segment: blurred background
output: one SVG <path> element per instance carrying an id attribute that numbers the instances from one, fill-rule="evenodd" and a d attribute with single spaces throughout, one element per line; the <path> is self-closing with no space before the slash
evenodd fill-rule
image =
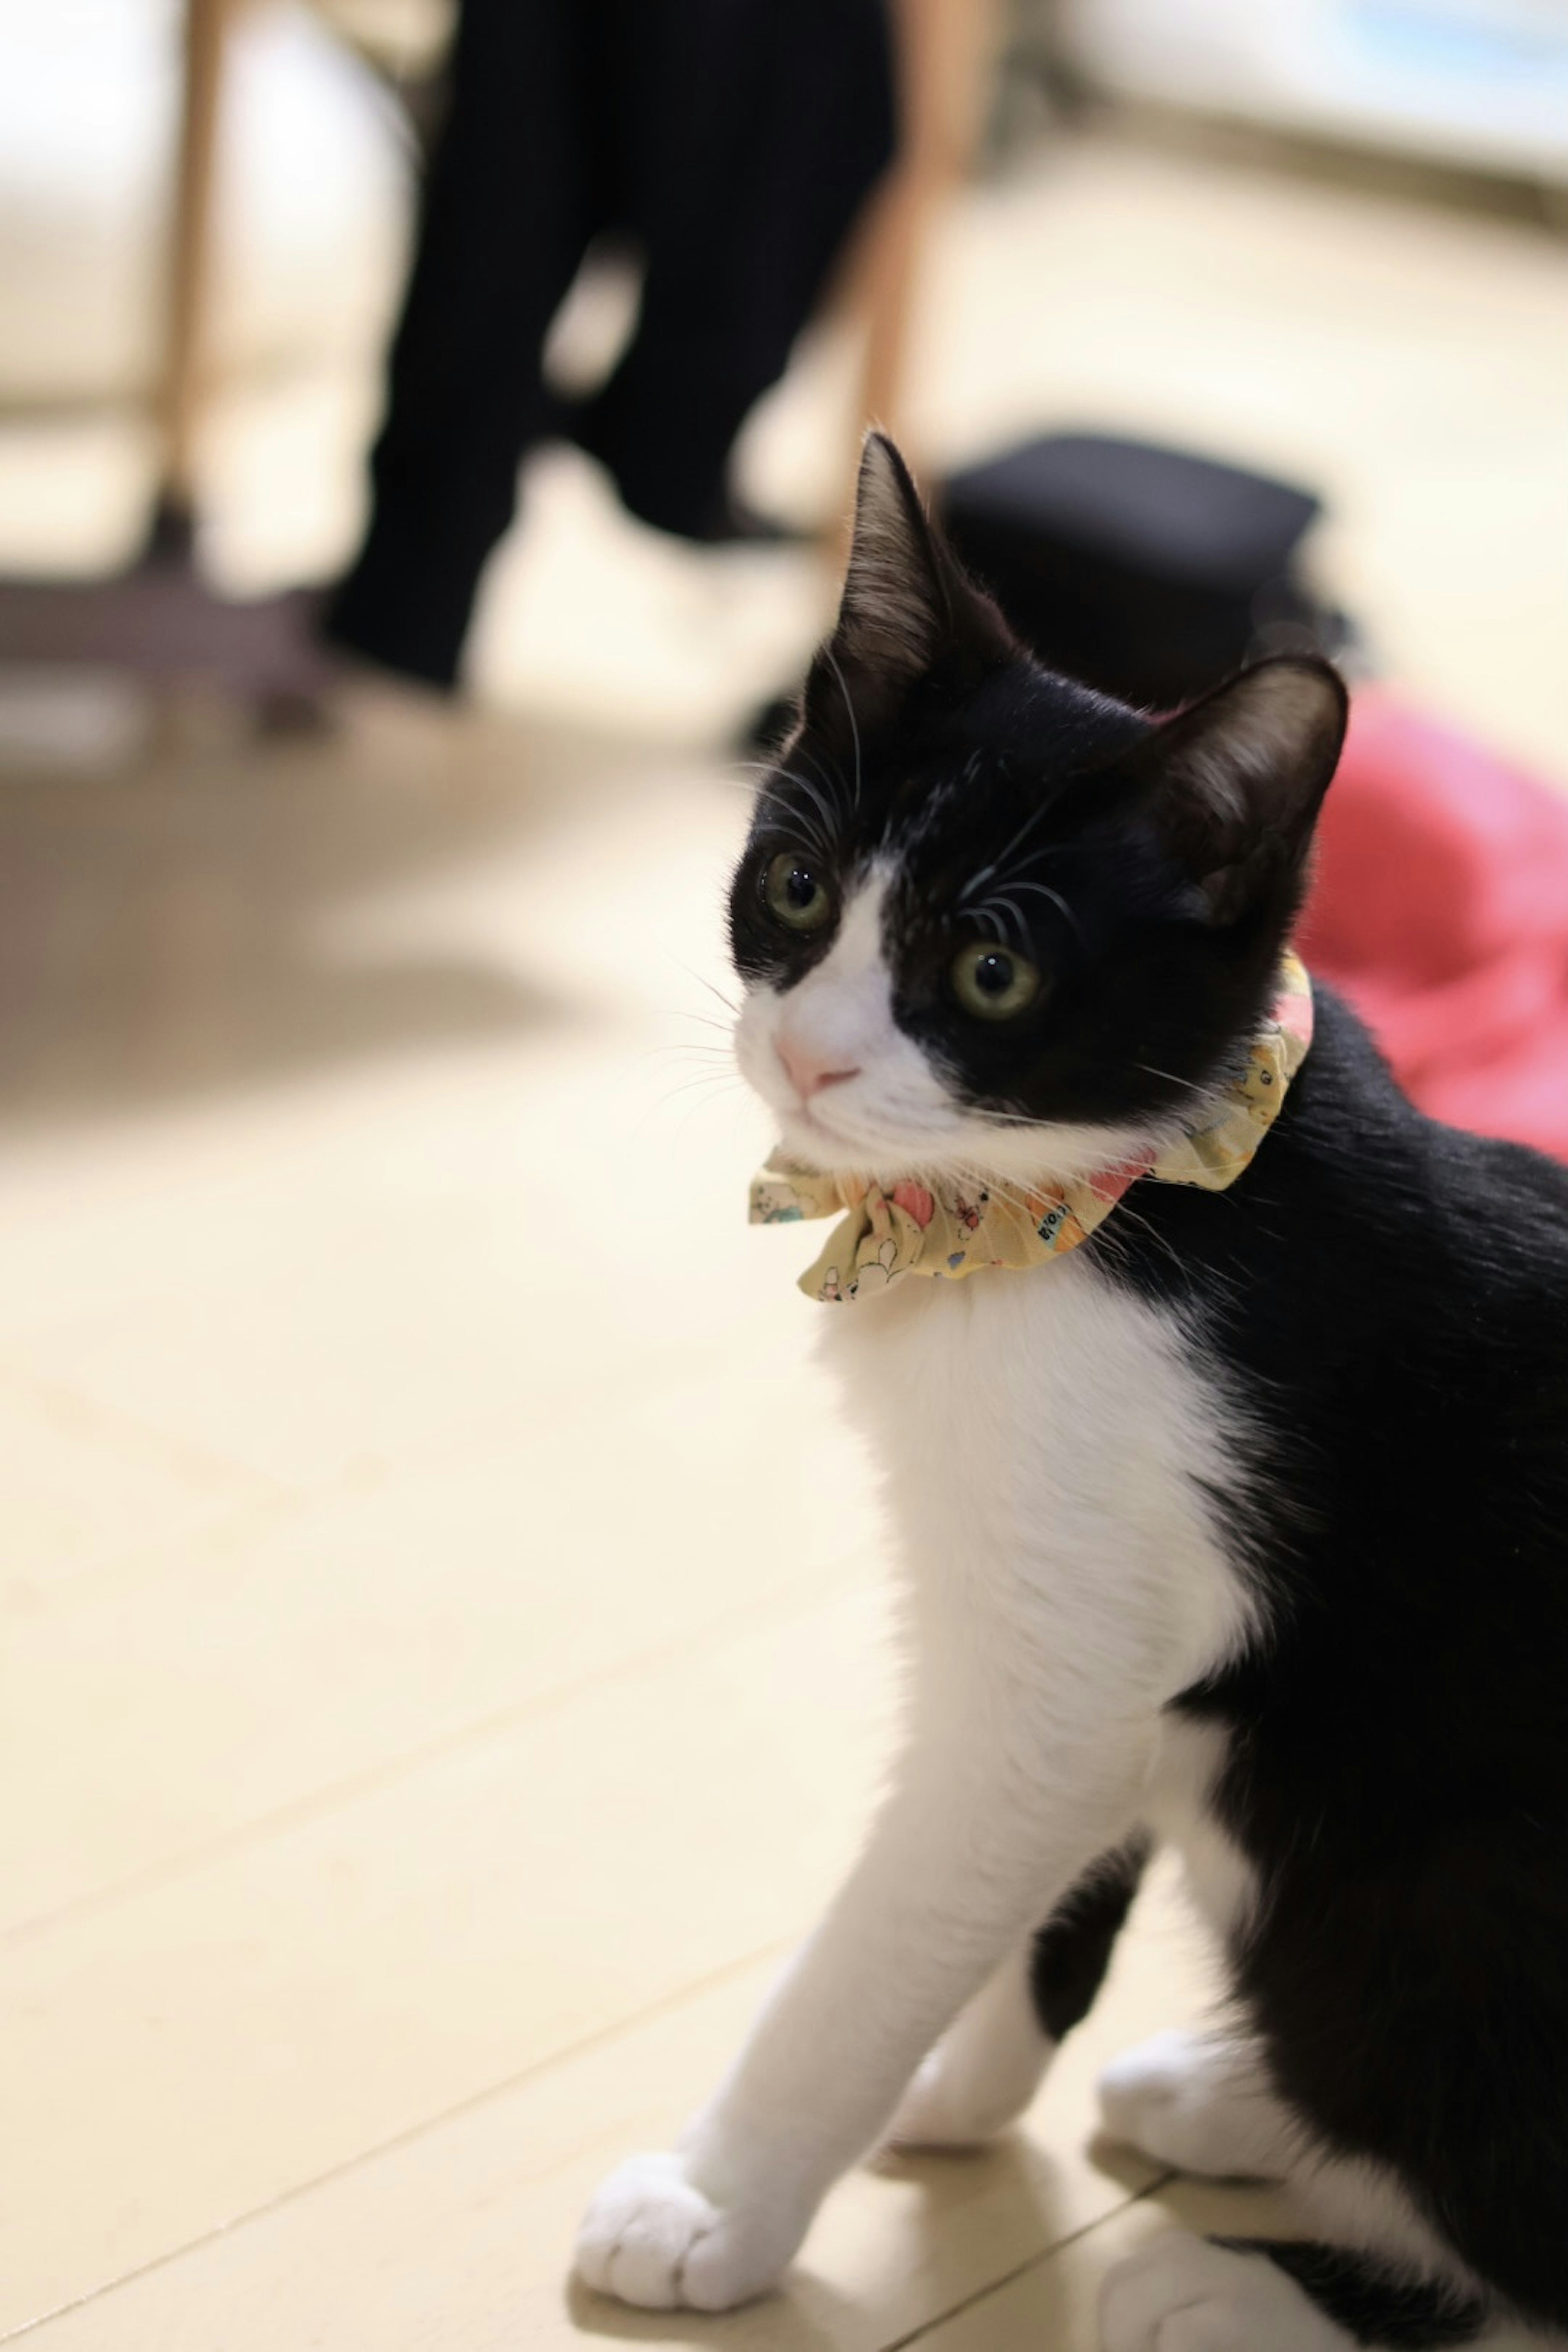
<path id="1" fill-rule="evenodd" d="M 1306 945 L 1362 1004 L 1407 1085 L 1438 1114 L 1568 1152 L 1568 7 L 1558 0 L 0 0 L 0 1601 L 7 1658 L 0 1886 L 0 2328 L 55 2351 L 503 2345 L 647 2326 L 564 2297 L 575 2209 L 616 2155 L 668 2139 L 856 1845 L 885 1736 L 879 1533 L 857 1462 L 814 1375 L 788 1240 L 744 1227 L 745 1181 L 769 1140 L 728 1071 L 721 901 L 752 772 L 833 603 L 858 437 L 870 416 L 896 431 L 962 544 L 1049 659 L 1158 708 L 1273 646 L 1324 646 L 1357 688 Z M 1086 2142 L 1092 2063 L 1205 1999 L 1203 1961 L 1157 1882 L 1105 2000 L 1023 2137 L 978 2165 L 902 2164 L 846 2185 L 787 2298 L 721 2326 L 660 2323 L 662 2336 L 870 2347 L 973 2332 L 1087 2348 L 1097 2273 L 1158 2214 L 1149 2169 Z"/>

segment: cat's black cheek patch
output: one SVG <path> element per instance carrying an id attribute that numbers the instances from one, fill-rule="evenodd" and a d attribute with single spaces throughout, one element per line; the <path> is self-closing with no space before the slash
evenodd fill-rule
<path id="1" fill-rule="evenodd" d="M 902 1008 L 895 1000 L 895 1020 L 901 1030 L 921 1048 L 934 1074 L 954 1100 L 969 1110 L 1003 1118 L 1028 1118 L 1030 1101 L 1039 1091 L 1030 1081 L 1037 1058 L 1037 1039 L 1032 1045 L 1016 1038 L 1004 1042 L 965 1033 L 980 1029 L 978 1022 L 965 1022 L 963 1014 L 925 1013 Z"/>

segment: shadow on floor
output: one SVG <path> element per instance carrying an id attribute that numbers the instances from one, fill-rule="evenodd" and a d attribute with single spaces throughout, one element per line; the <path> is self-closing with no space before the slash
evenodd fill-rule
<path id="1" fill-rule="evenodd" d="M 619 2342 L 690 2345 L 697 2329 L 716 2352 L 756 2352 L 787 2344 L 791 2352 L 812 2352 L 863 2337 L 901 2343 L 936 2328 L 1038 2264 L 1081 2229 L 1059 2205 L 1049 2166 L 1017 2134 L 1008 2133 L 990 2147 L 960 2153 L 883 2154 L 870 2160 L 876 2173 L 919 2186 L 923 2204 L 918 2225 L 931 2251 L 930 2268 L 914 2261 L 915 2305 L 895 2304 L 879 2315 L 852 2302 L 839 2288 L 812 2272 L 808 2259 L 787 2273 L 776 2295 L 719 2316 L 629 2307 L 588 2289 L 563 2270 L 563 2300 L 572 2327 L 580 2334 Z M 942 2243 L 952 2243 L 956 2211 L 969 2204 L 986 2207 L 991 2241 L 1021 2250 L 1002 2273 L 967 2281 L 957 2268 L 938 2286 Z M 1149 2193 L 1147 2163 L 1129 2151 L 1096 2141 L 1094 2165 L 1133 2200 Z M 1041 2347 L 1060 2339 L 1046 2334 Z"/>
<path id="2" fill-rule="evenodd" d="M 0 1122 L 10 1127 L 125 1109 L 356 1060 L 395 1048 L 475 1041 L 571 1016 L 506 961 L 424 936 L 397 911 L 447 876 L 518 853 L 519 839 L 546 832 L 582 775 L 570 754 L 490 721 L 360 714 L 323 740 L 172 750 L 115 776 L 0 774 Z"/>

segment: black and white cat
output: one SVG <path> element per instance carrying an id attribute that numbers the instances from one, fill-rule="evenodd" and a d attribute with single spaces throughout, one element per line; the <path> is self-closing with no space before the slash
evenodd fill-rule
<path id="1" fill-rule="evenodd" d="M 909 1588 L 912 1663 L 905 1752 L 860 1864 L 776 1991 L 729 2078 L 671 2154 L 632 2158 L 598 2192 L 578 2242 L 579 2275 L 636 2305 L 724 2309 L 777 2280 L 832 2180 L 880 2138 L 952 2146 L 994 2133 L 1030 2100 L 1058 2039 L 1088 2011 L 1152 1839 L 1176 1845 L 1226 1958 L 1236 2022 L 1223 2034 L 1163 2036 L 1112 2066 L 1102 2085 L 1108 2127 L 1160 2160 L 1199 2173 L 1289 2177 L 1313 2242 L 1251 2248 L 1172 2233 L 1111 2275 L 1101 2309 L 1106 2352 L 1308 2352 L 1486 2342 L 1503 2326 L 1568 2332 L 1568 1172 L 1525 1150 L 1443 1129 L 1404 1100 L 1352 1013 L 1320 987 L 1314 1043 L 1258 1157 L 1230 1191 L 1142 1181 L 1079 1248 L 1033 1270 L 921 1279 L 822 1311 L 826 1342 L 881 1464 Z M 830 1173 L 1016 1187 L 1082 1175 L 1157 1145 L 1231 1079 L 1268 1003 L 1344 725 L 1343 688 L 1315 661 L 1266 662 L 1159 725 L 1037 667 L 943 548 L 891 446 L 870 439 L 837 631 L 811 669 L 798 731 L 763 789 L 731 898 L 740 1062 L 799 1162 Z"/>

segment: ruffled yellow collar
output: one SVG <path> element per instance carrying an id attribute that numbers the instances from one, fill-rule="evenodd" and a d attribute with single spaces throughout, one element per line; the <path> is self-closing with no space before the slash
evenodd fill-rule
<path id="1" fill-rule="evenodd" d="M 1252 1043 L 1246 1067 L 1213 1102 L 1205 1118 L 1158 1150 L 1076 1181 L 1025 1190 L 907 1179 L 887 1188 L 861 1177 L 816 1173 L 776 1153 L 751 1187 L 750 1221 L 758 1224 L 787 1223 L 847 1213 L 798 1286 L 808 1297 L 826 1303 L 848 1303 L 917 1274 L 954 1280 L 988 1268 L 1028 1269 L 1063 1255 L 1091 1235 L 1131 1185 L 1143 1177 L 1220 1192 L 1247 1167 L 1271 1126 L 1311 1041 L 1312 1004 L 1310 978 L 1295 953 L 1286 952 L 1269 1019 Z"/>

